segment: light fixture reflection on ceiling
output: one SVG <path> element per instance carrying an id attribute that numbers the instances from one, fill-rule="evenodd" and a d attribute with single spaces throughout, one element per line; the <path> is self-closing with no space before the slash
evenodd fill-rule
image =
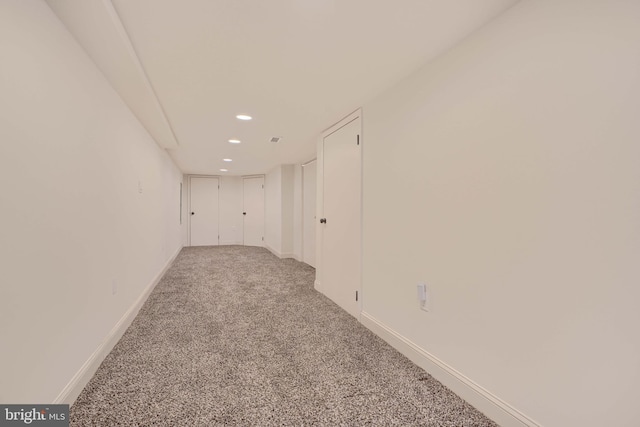
<path id="1" fill-rule="evenodd" d="M 219 170 L 222 172 L 227 172 L 228 170 L 229 169 L 225 169 L 223 168 Z"/>
<path id="2" fill-rule="evenodd" d="M 235 139 L 231 139 L 227 141 L 230 143 L 235 144 L 239 144 L 242 142 L 239 140 Z"/>
<path id="3" fill-rule="evenodd" d="M 240 114 L 242 115 L 237 115 L 236 118 L 240 120 L 246 120 L 244 121 L 252 120 L 252 117 L 247 115 L 244 115 Z"/>
<path id="4" fill-rule="evenodd" d="M 232 159 L 226 158 L 222 160 L 225 162 L 232 162 Z"/>

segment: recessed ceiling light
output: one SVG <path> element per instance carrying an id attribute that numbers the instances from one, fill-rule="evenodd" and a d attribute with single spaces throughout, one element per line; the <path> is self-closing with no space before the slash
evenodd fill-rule
<path id="1" fill-rule="evenodd" d="M 222 160 L 225 162 L 232 162 L 232 159 L 226 158 Z"/>
<path id="2" fill-rule="evenodd" d="M 252 118 L 251 116 L 245 115 L 237 115 L 236 118 L 240 120 L 251 120 Z"/>
<path id="3" fill-rule="evenodd" d="M 223 169 L 225 168 L 219 170 L 222 172 L 226 172 L 229 170 L 227 169 Z"/>
<path id="4" fill-rule="evenodd" d="M 230 143 L 235 144 L 239 144 L 242 142 L 239 140 L 235 139 L 231 139 L 227 141 Z"/>

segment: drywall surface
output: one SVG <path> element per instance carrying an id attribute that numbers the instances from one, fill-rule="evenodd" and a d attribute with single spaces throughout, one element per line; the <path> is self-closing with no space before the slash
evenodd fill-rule
<path id="1" fill-rule="evenodd" d="M 540 1 L 524 0 L 453 49 L 364 107 L 364 169 L 363 260 L 364 312 L 541 425 L 549 427 L 614 425 L 637 426 L 637 403 L 640 399 L 640 309 L 640 268 L 640 143 L 640 1 Z M 416 284 L 425 280 L 430 290 L 430 312 L 421 310 L 416 299 Z"/>
<path id="2" fill-rule="evenodd" d="M 181 210 L 182 240 L 182 246 L 189 246 L 189 222 L 190 218 L 189 203 L 189 175 L 182 175 L 182 206 Z"/>
<path id="3" fill-rule="evenodd" d="M 280 165 L 270 171 L 265 176 L 265 246 L 275 254 L 282 258 L 290 258 L 295 257 L 294 250 L 294 178 L 295 174 L 294 165 Z"/>
<path id="4" fill-rule="evenodd" d="M 181 174 L 170 158 L 152 139 L 45 3 L 40 1 L 5 0 L 0 3 L 0 51 L 3 55 L 0 75 L 0 178 L 5 184 L 0 212 L 0 259 L 2 275 L 0 290 L 0 364 L 3 370 L 0 386 L 0 403 L 42 403 L 53 402 L 181 246 L 181 229 L 179 215 Z"/>
<path id="5" fill-rule="evenodd" d="M 302 247 L 303 261 L 311 266 L 315 267 L 316 263 L 316 225 L 318 224 L 316 216 L 317 182 L 317 161 L 315 160 L 303 166 L 302 179 Z"/>
<path id="6" fill-rule="evenodd" d="M 278 254 L 282 253 L 282 197 L 282 168 L 279 166 L 265 174 L 265 246 Z"/>
<path id="7" fill-rule="evenodd" d="M 281 165 L 282 173 L 281 172 L 282 181 L 282 211 L 282 219 L 282 255 L 288 257 L 293 257 L 294 241 L 294 165 Z"/>
<path id="8" fill-rule="evenodd" d="M 292 206 L 293 222 L 293 255 L 296 260 L 302 261 L 303 231 L 302 227 L 303 203 L 303 195 L 302 166 L 298 164 L 299 165 L 293 165 L 293 202 Z"/>

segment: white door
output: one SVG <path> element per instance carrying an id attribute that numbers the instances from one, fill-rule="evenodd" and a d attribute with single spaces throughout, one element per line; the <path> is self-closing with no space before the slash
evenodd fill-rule
<path id="1" fill-rule="evenodd" d="M 248 178 L 243 178 L 243 224 L 244 246 L 264 246 L 264 225 L 265 221 L 264 194 L 264 177 L 252 177 Z"/>
<path id="2" fill-rule="evenodd" d="M 219 184 L 218 178 L 212 177 L 190 177 L 190 213 L 189 217 L 190 243 L 191 246 L 203 246 L 218 245 L 219 239 L 219 206 L 218 202 Z"/>
<path id="3" fill-rule="evenodd" d="M 316 185 L 317 163 L 315 160 L 303 165 L 303 229 L 303 261 L 315 268 L 316 264 L 315 248 L 316 242 Z"/>
<path id="4" fill-rule="evenodd" d="M 320 226 L 322 230 L 322 288 L 325 294 L 349 313 L 357 317 L 360 313 L 361 273 L 361 150 L 360 139 L 361 119 L 357 117 L 323 139 L 323 211 Z"/>

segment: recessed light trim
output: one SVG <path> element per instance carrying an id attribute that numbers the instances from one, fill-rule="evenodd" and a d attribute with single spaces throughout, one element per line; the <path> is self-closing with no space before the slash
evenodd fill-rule
<path id="1" fill-rule="evenodd" d="M 252 117 L 247 115 L 246 115 L 241 114 L 236 116 L 237 119 L 246 121 L 251 120 L 252 120 Z"/>
<path id="2" fill-rule="evenodd" d="M 236 139 L 229 139 L 228 142 L 234 144 L 240 144 L 241 142 L 240 140 Z"/>
<path id="3" fill-rule="evenodd" d="M 223 159 L 224 162 L 232 162 L 232 159 L 228 158 Z"/>

